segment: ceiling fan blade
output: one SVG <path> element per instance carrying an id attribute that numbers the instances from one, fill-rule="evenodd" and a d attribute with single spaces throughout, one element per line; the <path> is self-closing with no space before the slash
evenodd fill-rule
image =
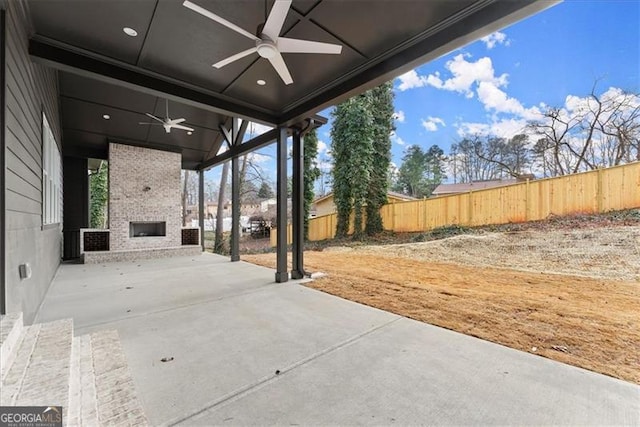
<path id="1" fill-rule="evenodd" d="M 165 102 L 166 107 L 166 111 L 165 109 L 166 114 L 165 117 L 167 121 L 169 118 L 168 103 L 168 99 L 166 99 L 166 104 Z"/>
<path id="2" fill-rule="evenodd" d="M 252 40 L 257 41 L 261 41 L 258 37 L 252 34 L 238 26 L 211 12 L 195 4 L 188 0 L 185 0 L 182 5 L 188 8 L 195 12 L 200 14 L 225 26 L 230 29 Z"/>
<path id="3" fill-rule="evenodd" d="M 258 49 L 255 47 L 248 49 L 237 54 L 233 55 L 214 64 L 212 66 L 218 69 L 231 63 L 242 58 L 251 54 L 257 51 L 257 50 Z"/>
<path id="4" fill-rule="evenodd" d="M 320 42 L 279 37 L 277 41 L 277 48 L 282 53 L 305 53 L 328 54 L 340 54 L 342 50 L 342 46 L 340 45 Z"/>
<path id="5" fill-rule="evenodd" d="M 276 0 L 270 12 L 262 31 L 262 33 L 268 37 L 273 41 L 277 40 L 284 24 L 287 15 L 292 2 L 291 0 Z"/>
<path id="6" fill-rule="evenodd" d="M 181 123 L 187 120 L 184 118 L 181 118 L 177 119 L 169 120 L 169 124 L 173 125 Z"/>
<path id="7" fill-rule="evenodd" d="M 139 122 L 140 125 L 164 125 L 161 123 L 157 123 L 143 122 Z"/>
<path id="8" fill-rule="evenodd" d="M 278 52 L 276 55 L 268 59 L 283 81 L 287 85 L 292 84 L 293 82 L 292 78 L 284 60 L 281 54 Z"/>
<path id="9" fill-rule="evenodd" d="M 179 129 L 192 132 L 195 130 L 192 128 L 190 128 L 186 126 L 174 124 L 170 126 L 172 128 Z"/>
<path id="10" fill-rule="evenodd" d="M 151 118 L 161 123 L 165 123 L 163 122 L 165 121 L 149 113 L 146 113 L 144 114 Z"/>

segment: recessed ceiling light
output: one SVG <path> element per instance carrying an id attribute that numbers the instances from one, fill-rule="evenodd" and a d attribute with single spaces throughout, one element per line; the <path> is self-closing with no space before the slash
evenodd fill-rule
<path id="1" fill-rule="evenodd" d="M 255 82 L 259 85 L 263 86 L 266 85 L 266 81 L 261 79 L 260 79 Z"/>
<path id="2" fill-rule="evenodd" d="M 194 133 L 192 131 L 188 131 L 187 134 L 187 135 L 191 135 Z"/>
<path id="3" fill-rule="evenodd" d="M 135 37 L 138 35 L 137 31 L 132 28 L 128 27 L 124 27 L 123 29 L 124 33 L 128 35 L 128 36 Z"/>
<path id="4" fill-rule="evenodd" d="M 102 117 L 104 118 L 102 119 L 108 120 L 110 119 L 110 115 L 106 114 L 105 113 Z"/>

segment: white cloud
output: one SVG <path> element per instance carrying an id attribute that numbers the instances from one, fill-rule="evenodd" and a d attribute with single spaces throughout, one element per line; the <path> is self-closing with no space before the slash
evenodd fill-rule
<path id="1" fill-rule="evenodd" d="M 394 120 L 398 121 L 400 123 L 404 123 L 405 121 L 405 115 L 404 111 L 400 110 L 396 112 L 395 112 L 393 116 Z"/>
<path id="2" fill-rule="evenodd" d="M 499 137 L 510 138 L 517 134 L 526 133 L 527 120 L 519 118 L 507 118 L 495 120 L 489 123 L 484 123 L 464 122 L 456 125 L 458 135 L 462 137 L 478 135 L 491 135 Z"/>
<path id="3" fill-rule="evenodd" d="M 273 160 L 274 159 L 270 156 L 254 152 L 249 154 L 249 158 L 252 162 L 260 164 L 261 163 L 266 163 Z"/>
<path id="4" fill-rule="evenodd" d="M 511 41 L 507 38 L 506 34 L 498 31 L 481 38 L 480 40 L 486 45 L 487 49 L 493 49 L 497 45 L 509 46 Z"/>
<path id="5" fill-rule="evenodd" d="M 318 149 L 318 151 L 317 149 L 318 154 L 322 154 L 322 153 L 327 151 L 328 147 L 326 143 L 324 141 L 320 140 L 318 140 L 318 146 L 317 144 Z"/>
<path id="6" fill-rule="evenodd" d="M 507 86 L 508 80 L 508 74 L 503 74 L 496 77 L 491 58 L 487 57 L 481 58 L 474 62 L 467 61 L 464 54 L 459 54 L 445 64 L 445 68 L 453 75 L 449 79 L 443 80 L 438 72 L 431 74 L 426 78 L 423 76 L 418 78 L 424 79 L 427 84 L 436 88 L 465 94 L 467 98 L 473 98 L 473 86 L 477 83 L 488 82 L 492 83 L 497 87 Z"/>
<path id="7" fill-rule="evenodd" d="M 422 119 L 421 123 L 424 128 L 428 131 L 433 132 L 437 131 L 439 126 L 443 127 L 446 126 L 445 122 L 441 119 L 442 118 L 429 116 L 427 120 Z"/>
<path id="8" fill-rule="evenodd" d="M 390 136 L 392 143 L 395 143 L 399 145 L 403 146 L 407 143 L 405 141 L 394 132 L 392 132 Z"/>
<path id="9" fill-rule="evenodd" d="M 401 91 L 405 91 L 409 89 L 422 87 L 427 85 L 427 78 L 423 76 L 419 76 L 415 70 L 412 70 L 398 77 L 400 81 L 398 88 Z"/>
<path id="10" fill-rule="evenodd" d="M 531 120 L 539 119 L 541 116 L 540 111 L 536 106 L 529 108 L 525 108 L 520 101 L 507 95 L 506 93 L 491 82 L 480 82 L 477 91 L 479 101 L 484 105 L 485 109 L 494 111 L 497 113 L 504 113 L 513 114 L 526 119 Z"/>

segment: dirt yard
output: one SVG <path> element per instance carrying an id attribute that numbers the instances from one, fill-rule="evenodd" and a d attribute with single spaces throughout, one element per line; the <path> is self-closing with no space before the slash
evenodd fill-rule
<path id="1" fill-rule="evenodd" d="M 449 329 L 640 384 L 640 225 L 580 229 L 534 230 L 500 233 L 477 233 L 428 242 L 381 246 L 335 247 L 305 252 L 306 270 L 326 272 L 326 277 L 310 282 L 308 286 L 345 298 Z M 244 255 L 243 260 L 274 268 L 276 255 L 272 254 Z"/>

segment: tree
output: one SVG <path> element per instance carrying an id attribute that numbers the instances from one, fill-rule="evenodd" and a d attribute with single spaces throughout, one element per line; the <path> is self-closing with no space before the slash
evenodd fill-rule
<path id="1" fill-rule="evenodd" d="M 257 193 L 257 197 L 259 198 L 266 199 L 272 198 L 274 197 L 274 193 L 271 187 L 268 182 L 264 181 L 263 181 Z"/>
<path id="2" fill-rule="evenodd" d="M 393 118 L 394 112 L 392 83 L 388 82 L 366 92 L 369 102 L 368 106 L 372 116 L 373 125 L 372 134 L 372 158 L 367 195 L 366 213 L 367 213 L 365 232 L 369 235 L 373 235 L 383 231 L 383 225 L 380 213 L 380 208 L 387 203 L 388 176 L 391 159 L 391 143 L 390 136 L 394 129 Z"/>
<path id="3" fill-rule="evenodd" d="M 333 122 L 331 133 L 334 164 L 333 173 L 333 182 L 334 200 L 337 211 L 337 218 L 336 237 L 346 237 L 349 229 L 351 211 L 355 210 L 354 229 L 354 237 L 359 238 L 362 234 L 362 209 L 365 204 L 369 186 L 370 168 L 373 155 L 373 116 L 368 105 L 369 101 L 367 95 L 361 94 L 338 105 L 332 112 Z"/>
<path id="4" fill-rule="evenodd" d="M 507 139 L 491 135 L 482 135 L 468 136 L 452 145 L 449 158 L 450 167 L 454 175 L 454 182 L 469 182 L 499 179 L 507 177 L 520 177 L 530 171 L 532 166 L 532 161 L 529 137 L 524 134 L 519 134 Z"/>
<path id="5" fill-rule="evenodd" d="M 406 149 L 402 159 L 402 163 L 398 172 L 398 177 L 395 190 L 414 197 L 420 197 L 425 192 L 423 176 L 425 160 L 425 154 L 419 145 L 409 145 Z"/>
<path id="6" fill-rule="evenodd" d="M 590 94 L 583 98 L 568 97 L 564 107 L 549 107 L 542 114 L 542 118 L 528 123 L 528 130 L 539 137 L 533 151 L 538 165 L 551 175 L 563 175 L 593 169 L 618 165 L 640 159 L 640 94 L 628 92 L 615 88 L 610 88 L 600 95 L 596 94 L 597 81 Z"/>
<path id="7" fill-rule="evenodd" d="M 182 178 L 183 184 L 182 198 L 182 226 L 186 226 L 187 215 L 188 197 L 188 188 L 189 174 L 189 170 L 184 170 Z"/>
<path id="8" fill-rule="evenodd" d="M 108 163 L 103 161 L 101 166 L 97 172 L 90 175 L 90 228 L 106 228 L 106 218 L 107 220 L 106 210 L 108 199 Z"/>
<path id="9" fill-rule="evenodd" d="M 474 145 L 478 157 L 493 166 L 492 170 L 496 173 L 497 177 L 501 178 L 505 176 L 510 176 L 514 178 L 520 178 L 529 172 L 532 166 L 531 159 L 531 154 L 532 150 L 529 147 L 529 137 L 525 134 L 519 134 L 508 140 L 497 137 L 485 137 L 485 139 L 476 136 L 478 143 Z"/>
<path id="10" fill-rule="evenodd" d="M 439 185 L 447 178 L 445 174 L 445 167 L 446 157 L 443 150 L 437 145 L 432 145 L 425 154 L 425 168 L 426 192 L 422 197 L 429 197 L 438 185 Z"/>
<path id="11" fill-rule="evenodd" d="M 494 157 L 495 145 L 495 139 L 491 145 L 480 136 L 477 135 L 472 137 L 466 137 L 456 143 L 452 144 L 449 160 L 451 169 L 455 170 L 456 182 L 469 182 L 496 179 L 501 175 L 496 163 L 486 159 Z"/>
<path id="12" fill-rule="evenodd" d="M 412 145 L 406 148 L 402 161 L 403 162 L 399 169 L 395 189 L 398 191 L 416 198 L 429 197 L 433 191 L 446 177 L 444 173 L 444 166 L 445 158 L 443 150 L 439 146 L 434 145 L 425 152 L 419 145 Z"/>
<path id="13" fill-rule="evenodd" d="M 320 170 L 317 165 L 316 160 L 318 153 L 318 143 L 317 130 L 313 129 L 304 136 L 303 145 L 304 182 L 303 194 L 304 204 L 303 214 L 304 220 L 304 238 L 308 240 L 309 217 L 310 209 L 314 196 L 314 181 L 320 177 Z"/>
<path id="14" fill-rule="evenodd" d="M 225 199 L 225 190 L 227 186 L 227 182 L 229 171 L 230 161 L 228 161 L 223 164 L 219 188 L 217 208 L 214 247 L 214 253 L 225 254 L 225 248 L 223 236 L 223 230 L 224 224 L 223 219 Z"/>

